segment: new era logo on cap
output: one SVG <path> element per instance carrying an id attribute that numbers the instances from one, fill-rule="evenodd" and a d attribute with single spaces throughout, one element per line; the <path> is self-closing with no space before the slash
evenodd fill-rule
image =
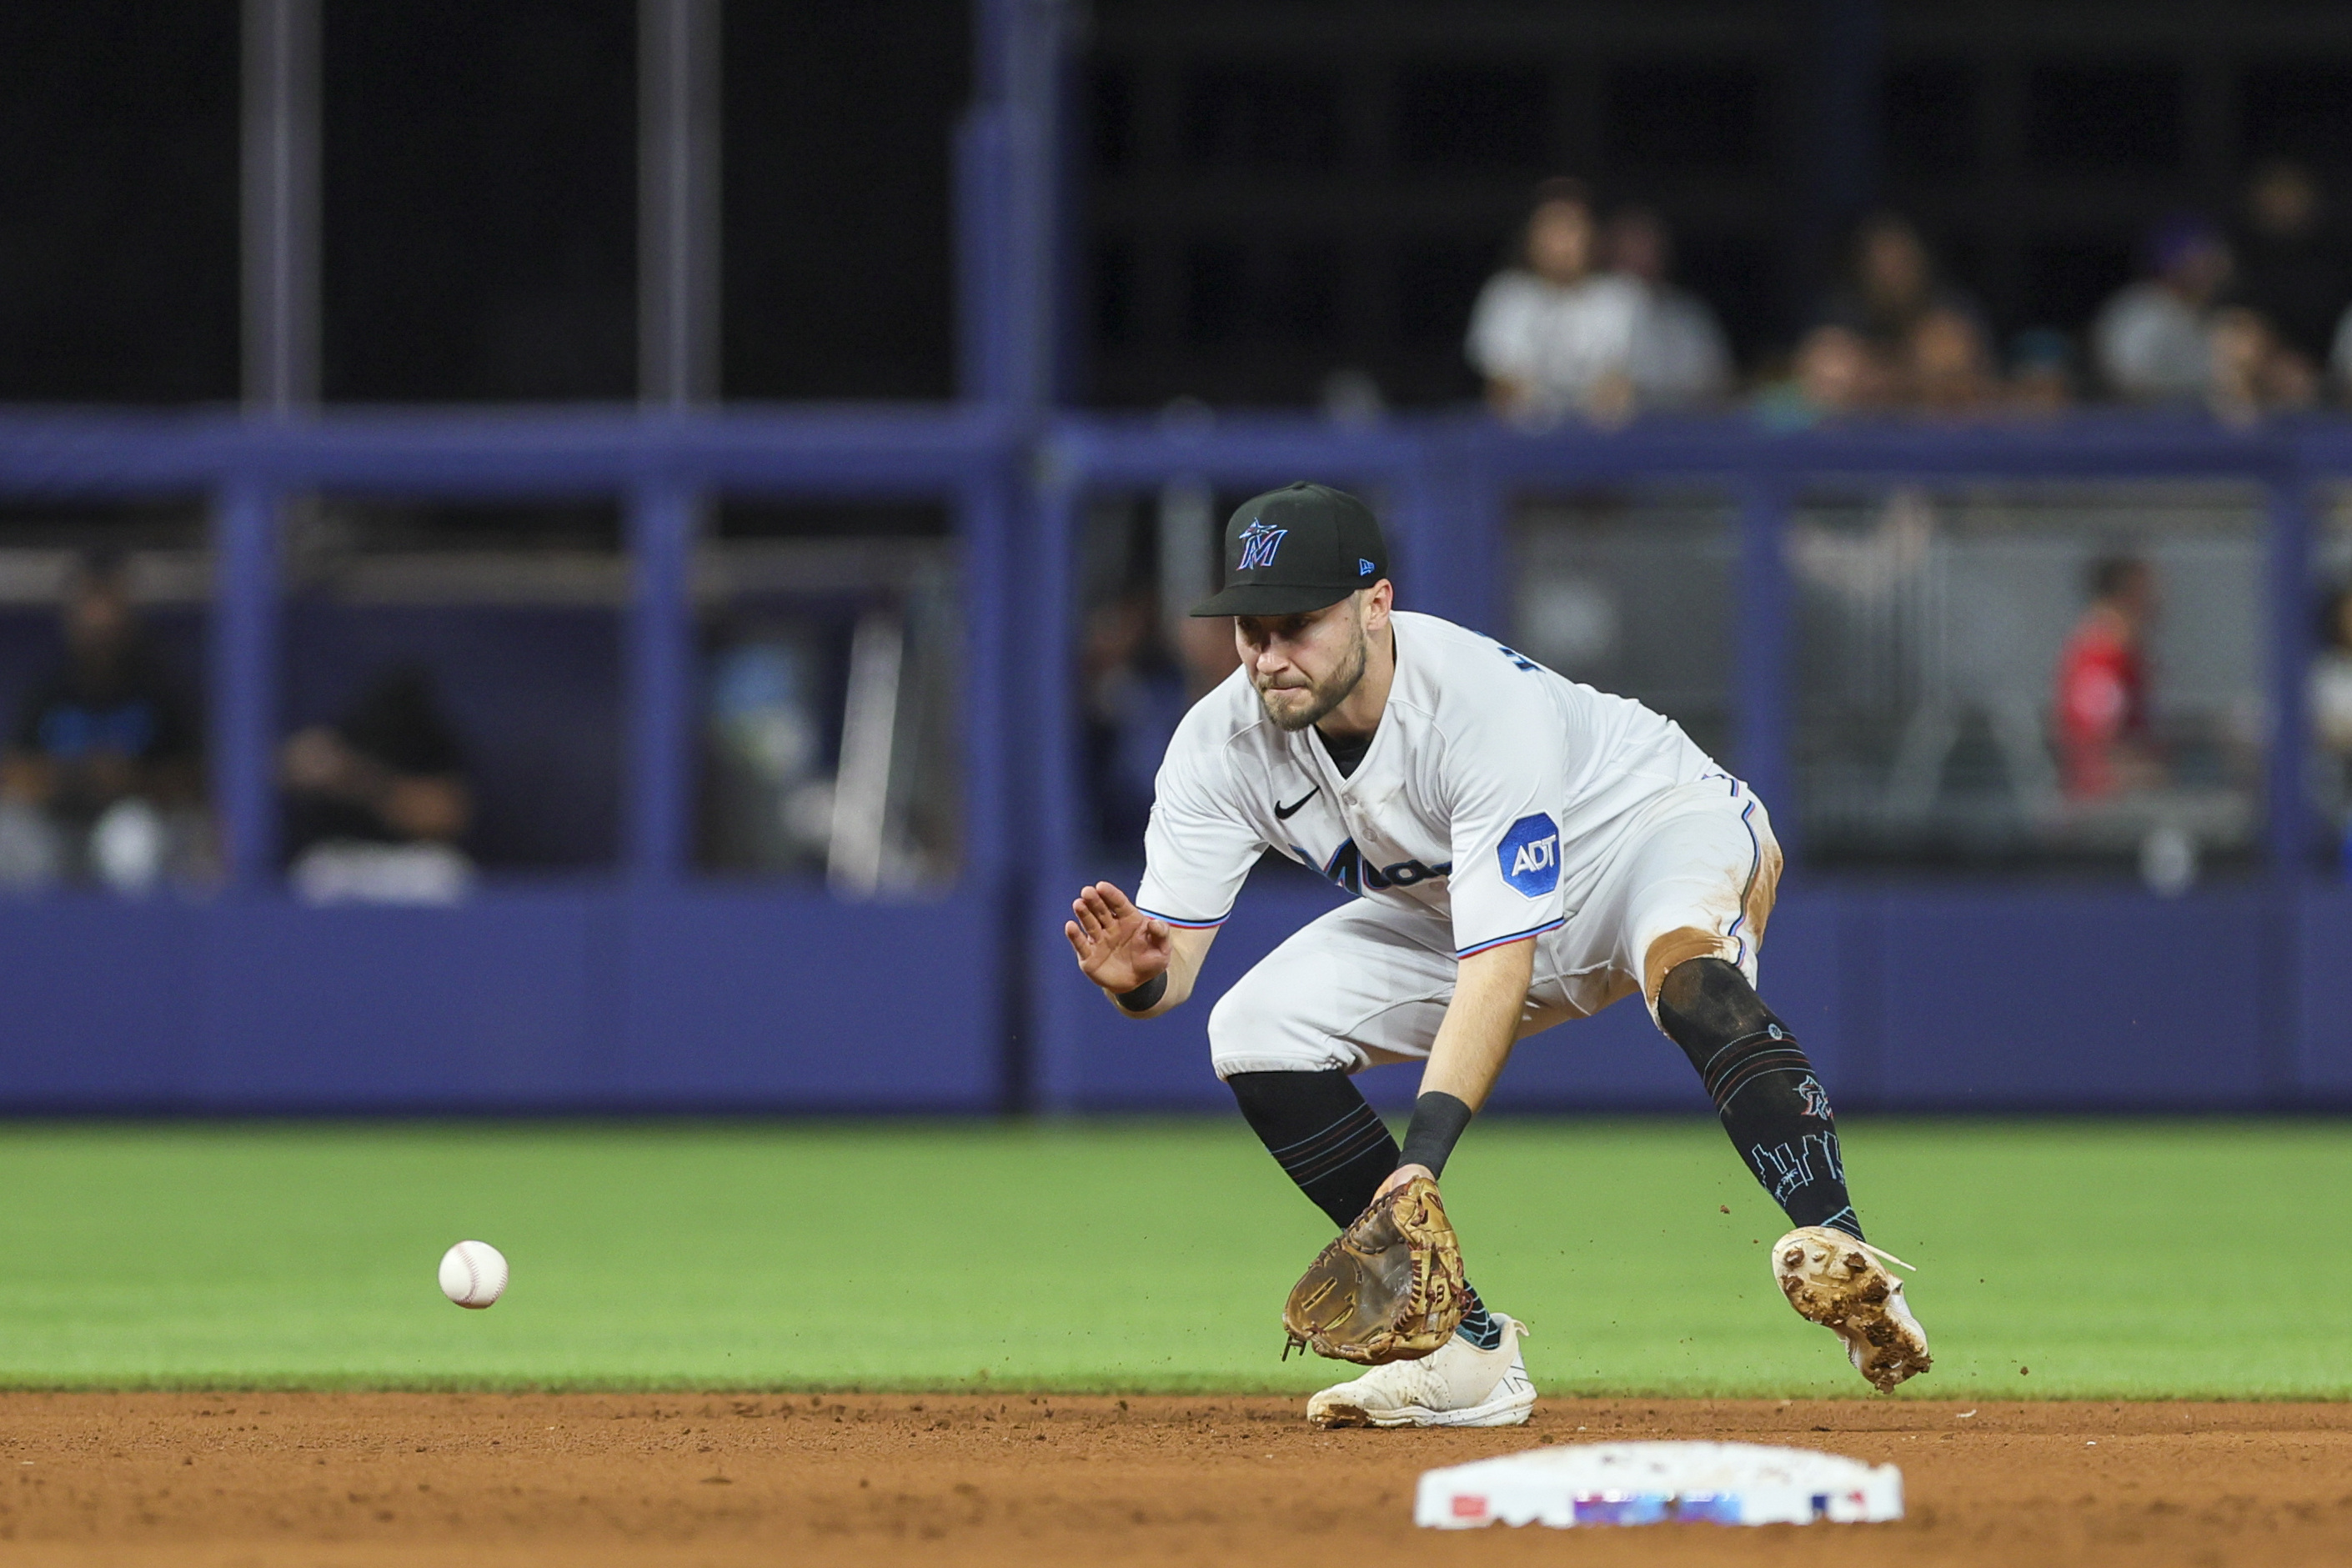
<path id="1" fill-rule="evenodd" d="M 1373 561 L 1360 559 L 1358 562 L 1359 576 L 1369 576 L 1373 574 L 1377 569 Z"/>

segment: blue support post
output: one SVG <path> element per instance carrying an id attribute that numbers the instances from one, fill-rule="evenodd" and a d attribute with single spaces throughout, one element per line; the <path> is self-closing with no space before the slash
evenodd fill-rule
<path id="1" fill-rule="evenodd" d="M 1014 666 L 1022 655 L 1015 631 L 1026 622 L 1013 613 L 1016 604 L 1034 612 L 1014 575 L 1013 537 L 1020 517 L 1020 492 L 1010 458 L 990 464 L 987 473 L 966 483 L 961 494 L 961 591 L 957 597 L 971 617 L 963 631 L 965 659 L 958 686 L 962 763 L 962 879 L 977 888 L 992 922 L 994 995 L 974 1000 L 995 1019 L 999 1071 L 998 1109 L 1011 1113 L 1031 1109 L 1034 1101 L 1026 967 L 1034 945 L 1029 939 L 1030 890 L 1026 858 L 1013 852 L 1024 816 L 1012 768 L 1013 737 L 1029 733 L 1027 715 L 1016 711 Z"/>
<path id="2" fill-rule="evenodd" d="M 1797 860 L 1798 810 L 1790 758 L 1790 672 L 1792 650 L 1790 587 L 1784 544 L 1790 501 L 1789 484 L 1777 473 L 1760 472 L 1748 476 L 1738 516 L 1738 627 L 1734 651 L 1735 769 L 1773 815 L 1773 829 L 1790 862 Z"/>
<path id="3" fill-rule="evenodd" d="M 959 688 L 963 761 L 964 863 L 966 873 L 994 882 L 1011 862 L 1012 736 L 1027 732 L 1026 704 L 1016 713 L 1012 693 L 1021 683 L 1012 672 L 1018 651 L 1016 608 L 1034 610 L 1013 570 L 1013 532 L 1018 523 L 1021 497 L 1007 463 L 992 465 L 989 474 L 964 486 L 960 497 L 962 584 L 958 597 L 970 619 L 962 632 L 966 654 Z"/>
<path id="4" fill-rule="evenodd" d="M 1055 402 L 1065 268 L 1060 227 L 1066 214 L 1060 173 L 1065 67 L 1075 23 L 1070 0 L 979 0 L 975 6 L 975 104 L 957 141 L 961 243 L 964 395 L 1040 412 Z"/>
<path id="5" fill-rule="evenodd" d="M 1833 272 L 1846 232 L 1874 203 L 1879 183 L 1881 103 L 1885 22 L 1881 0 L 1813 0 L 1799 13 L 1810 23 L 1803 53 L 1811 58 L 1809 102 L 1811 153 L 1803 162 L 1806 172 L 1798 233 L 1803 252 L 1788 280 L 1793 288 L 1792 302 L 1801 311 Z"/>
<path id="6" fill-rule="evenodd" d="M 1072 0 L 975 0 L 974 104 L 956 137 L 960 393 L 970 403 L 994 405 L 1012 427 L 1035 433 L 1059 396 L 1068 206 L 1061 175 L 1066 65 L 1076 18 Z M 1007 623 L 999 643 L 1013 664 L 1001 685 L 978 688 L 1022 714 L 1019 733 L 1032 737 L 1015 785 L 1008 746 L 1002 817 L 972 816 L 973 836 L 991 832 L 1030 852 L 1006 860 L 1006 896 L 1020 935 L 1006 945 L 1023 980 L 1008 1006 L 1026 1037 L 1009 1040 L 1003 1066 L 1008 1107 L 1069 1110 L 1076 1086 L 1070 1064 L 1054 1055 L 1070 1031 L 1055 1028 L 1053 984 L 1067 985 L 1066 972 L 1044 977 L 1061 942 L 1057 920 L 1029 929 L 1054 902 L 1031 896 L 1029 865 L 1060 883 L 1077 866 L 1078 837 L 1072 828 L 1076 709 L 1069 690 L 1074 586 L 1064 556 L 1070 544 L 1066 494 L 1043 498 L 1008 472 L 1003 493 L 1009 512 L 999 539 L 1003 575 L 984 591 L 1028 612 Z M 1012 563 L 1018 560 L 1029 580 L 1016 587 Z"/>
<path id="7" fill-rule="evenodd" d="M 1027 600 L 1033 606 L 1020 655 L 1031 675 L 1024 703 L 1031 745 L 1024 768 L 1024 820 L 1033 824 L 1037 862 L 1060 882 L 1041 886 L 1030 902 L 1033 967 L 1028 978 L 1033 1108 L 1065 1114 L 1077 1109 L 1083 1067 L 1076 1053 L 1081 1029 L 1065 999 L 1072 994 L 1070 956 L 1061 931 L 1068 902 L 1087 873 L 1087 804 L 1079 776 L 1077 729 L 1080 722 L 1075 670 L 1076 583 L 1073 568 L 1082 497 L 1076 488 L 1049 474 L 1034 494 L 1039 549 Z"/>
<path id="8" fill-rule="evenodd" d="M 626 526 L 634 587 L 628 612 L 626 863 L 631 876 L 646 884 L 676 882 L 686 869 L 690 795 L 693 619 L 688 574 L 698 499 L 684 483 L 666 476 L 643 481 L 629 496 Z"/>
<path id="9" fill-rule="evenodd" d="M 1407 512 L 1401 533 L 1400 601 L 1404 608 L 1426 610 L 1498 639 L 1509 641 L 1511 606 L 1505 581 L 1509 532 L 1509 499 L 1491 464 L 1461 443 L 1423 442 L 1398 489 Z"/>
<path id="10" fill-rule="evenodd" d="M 2269 633 L 2267 683 L 2272 720 L 2266 777 L 2266 844 L 2273 877 L 2294 886 L 2305 881 L 2312 847 L 2312 821 L 2306 789 L 2309 729 L 2305 692 L 2312 653 L 2312 601 L 2310 588 L 2311 525 L 2306 481 L 2297 469 L 2271 483 L 2267 497 L 2268 547 L 2266 563 Z"/>
<path id="11" fill-rule="evenodd" d="M 267 887 L 274 874 L 278 848 L 278 806 L 273 767 L 278 715 L 278 615 L 279 601 L 278 536 L 281 497 L 274 485 L 245 475 L 226 484 L 215 499 L 215 619 L 209 648 L 209 742 L 212 790 L 223 836 L 226 874 L 232 889 L 250 893 Z"/>
<path id="12" fill-rule="evenodd" d="M 1003 361 L 1013 352 L 1004 319 L 1008 173 L 1009 158 L 1006 114 L 1000 106 L 982 103 L 970 110 L 953 136 L 959 396 L 969 402 L 987 402 L 1017 380 Z"/>
<path id="13" fill-rule="evenodd" d="M 2307 791 L 2310 728 L 2306 702 L 2313 635 L 2309 476 L 2291 463 L 2268 485 L 2266 580 L 2270 734 L 2265 779 L 2265 835 L 2269 890 L 2266 940 L 2263 944 L 2263 1068 L 2266 1097 L 2273 1105 L 2291 1105 L 2296 1099 L 2305 1022 L 2303 998 L 2302 906 L 2314 844 L 2312 814 Z"/>

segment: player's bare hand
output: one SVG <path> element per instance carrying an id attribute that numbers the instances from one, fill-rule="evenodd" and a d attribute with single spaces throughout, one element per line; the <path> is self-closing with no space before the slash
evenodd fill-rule
<path id="1" fill-rule="evenodd" d="M 1118 996 L 1129 992 L 1168 972 L 1173 955 L 1172 933 L 1167 924 L 1140 911 L 1118 888 L 1104 881 L 1084 889 L 1073 904 L 1073 919 L 1066 924 L 1066 933 L 1083 973 L 1098 987 Z"/>
<path id="2" fill-rule="evenodd" d="M 1426 1165 L 1416 1164 L 1402 1165 L 1383 1181 L 1376 1191 L 1376 1197 L 1406 1184 L 1417 1176 L 1427 1177 L 1433 1181 L 1437 1178 L 1434 1174 Z"/>

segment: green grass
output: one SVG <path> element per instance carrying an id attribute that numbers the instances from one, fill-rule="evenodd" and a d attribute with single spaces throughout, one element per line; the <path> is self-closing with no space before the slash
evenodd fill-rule
<path id="1" fill-rule="evenodd" d="M 648 1386 L 1300 1390 L 1329 1378 L 1328 1364 L 1277 1361 L 1281 1294 L 1327 1235 L 1236 1120 L 1065 1125 L 329 1126 L 0 1126 L 0 1384 L 19 1386 Z M 1874 1239 L 1919 1265 L 1912 1292 L 1939 1357 L 1920 1397 L 2352 1396 L 2352 1128 L 2330 1124 L 1900 1124 L 1853 1119 L 1846 1129 L 1849 1172 Z M 1536 1327 L 1528 1362 L 1549 1391 L 1809 1396 L 1862 1391 L 1830 1336 L 1795 1319 L 1771 1288 L 1764 1252 L 1782 1224 L 1710 1124 L 1495 1121 L 1473 1131 L 1448 1176 L 1448 1198 L 1482 1291 Z M 436 1293 L 434 1266 L 447 1243 L 472 1235 L 501 1246 L 515 1269 L 509 1297 L 486 1313 L 458 1311 Z"/>

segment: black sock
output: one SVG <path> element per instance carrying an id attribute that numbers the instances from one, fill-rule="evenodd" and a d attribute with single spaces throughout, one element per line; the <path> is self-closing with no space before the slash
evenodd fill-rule
<path id="1" fill-rule="evenodd" d="M 1717 957 L 1689 959 L 1672 969 L 1661 988 L 1657 1015 L 1664 1030 L 1697 1068 L 1728 1135 L 1756 1177 L 1796 1226 L 1829 1226 L 1864 1239 L 1846 1189 L 1841 1151 L 1829 1101 L 1792 1034 L 1765 1006 L 1736 966 Z"/>
<path id="2" fill-rule="evenodd" d="M 1342 1230 L 1362 1214 L 1381 1185 L 1399 1165 L 1399 1148 L 1393 1137 L 1345 1071 L 1234 1072 L 1226 1081 L 1249 1124 L 1298 1188 Z"/>
<path id="3" fill-rule="evenodd" d="M 1226 1079 L 1246 1121 L 1299 1189 L 1342 1230 L 1354 1221 L 1370 1203 L 1380 1186 L 1402 1163 L 1398 1144 L 1348 1074 L 1339 1069 L 1310 1072 L 1266 1071 L 1234 1073 Z M 1467 1291 L 1471 1306 L 1457 1332 L 1481 1349 L 1495 1349 L 1501 1342 L 1501 1331 L 1473 1290 Z"/>

